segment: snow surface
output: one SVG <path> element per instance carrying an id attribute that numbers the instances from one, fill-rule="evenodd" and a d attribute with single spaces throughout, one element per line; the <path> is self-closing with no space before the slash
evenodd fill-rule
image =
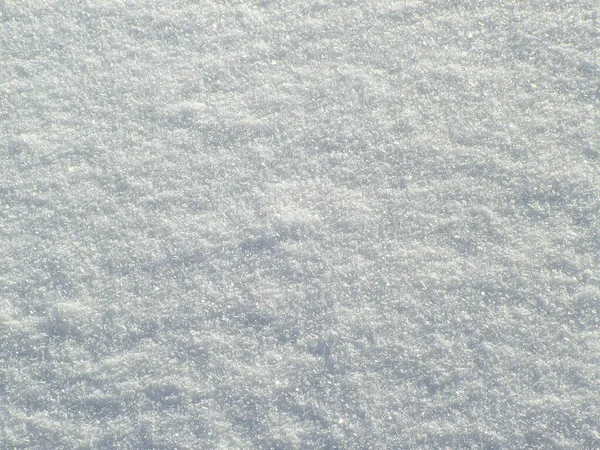
<path id="1" fill-rule="evenodd" d="M 376 0 L 364 1 L 104 0 L 3 0 L 0 11 L 0 449 L 169 449 L 600 448 L 600 4 L 595 0 Z"/>

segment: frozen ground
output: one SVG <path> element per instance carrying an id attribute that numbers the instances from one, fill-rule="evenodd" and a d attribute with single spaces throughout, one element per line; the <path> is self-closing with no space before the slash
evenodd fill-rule
<path id="1" fill-rule="evenodd" d="M 35 1 L 3 0 L 0 11 L 0 449 L 176 449 L 600 448 L 600 6 L 596 0 L 560 1 L 377 0 L 367 1 Z"/>

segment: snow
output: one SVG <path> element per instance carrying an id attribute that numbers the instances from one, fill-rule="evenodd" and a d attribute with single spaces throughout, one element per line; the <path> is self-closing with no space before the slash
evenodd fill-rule
<path id="1" fill-rule="evenodd" d="M 600 26 L 597 1 L 471 1 L 467 0 L 357 1 L 43 1 L 10 0 L 0 3 L 0 433 L 1 448 L 44 449 L 525 448 L 600 448 Z"/>

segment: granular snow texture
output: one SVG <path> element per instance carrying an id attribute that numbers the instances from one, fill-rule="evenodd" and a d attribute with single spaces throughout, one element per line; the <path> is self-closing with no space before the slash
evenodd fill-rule
<path id="1" fill-rule="evenodd" d="M 600 4 L 595 0 L 374 0 L 368 1 L 160 0 L 5 0 L 0 2 L 0 449 L 189 449 L 600 448 Z"/>

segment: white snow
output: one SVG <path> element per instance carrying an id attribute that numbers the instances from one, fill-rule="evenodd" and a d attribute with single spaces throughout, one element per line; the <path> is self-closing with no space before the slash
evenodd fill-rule
<path id="1" fill-rule="evenodd" d="M 600 8 L 594 0 L 540 1 L 401 0 L 345 1 L 47 1 L 6 0 L 0 8 L 0 448 L 30 449 L 555 448 L 600 448 Z"/>

